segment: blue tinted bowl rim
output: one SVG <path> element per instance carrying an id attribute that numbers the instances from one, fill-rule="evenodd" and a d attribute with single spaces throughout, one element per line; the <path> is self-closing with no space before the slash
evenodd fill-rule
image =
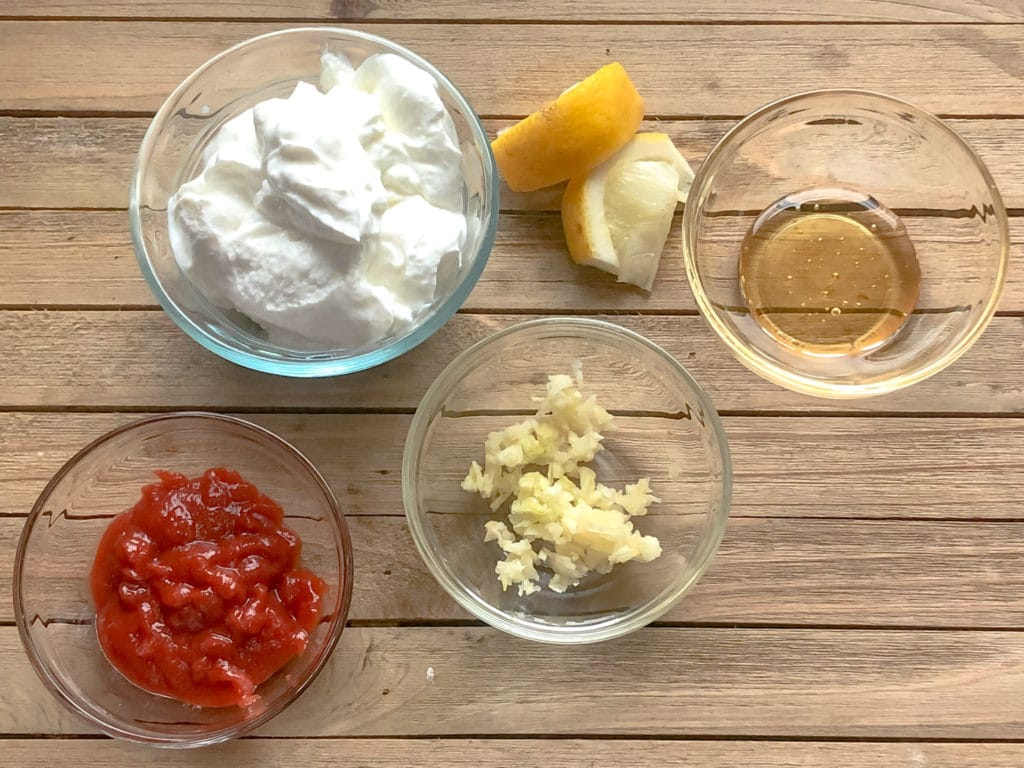
<path id="1" fill-rule="evenodd" d="M 353 550 L 350 533 L 341 507 L 330 486 L 314 464 L 293 444 L 264 427 L 234 416 L 202 411 L 180 411 L 154 415 L 135 420 L 104 433 L 79 450 L 61 466 L 37 497 L 23 527 L 17 544 L 12 582 L 12 600 L 19 636 L 33 669 L 49 691 L 70 710 L 115 738 L 151 746 L 174 748 L 202 747 L 234 739 L 264 724 L 284 711 L 313 683 L 329 662 L 345 628 L 351 606 L 354 576 Z M 260 439 L 293 456 L 316 483 L 333 514 L 337 537 L 340 541 L 339 559 L 342 584 L 330 633 L 307 675 L 274 704 L 240 724 L 219 728 L 206 734 L 179 738 L 164 734 L 136 732 L 105 720 L 70 694 L 68 686 L 41 661 L 35 651 L 22 598 L 22 570 L 31 536 L 53 490 L 78 464 L 97 448 L 116 438 L 142 427 L 183 419 L 199 419 L 215 423 L 228 423 L 257 435 Z"/>
<path id="2" fill-rule="evenodd" d="M 404 448 L 402 466 L 402 497 L 407 520 L 415 546 L 428 569 L 445 591 L 463 608 L 492 627 L 521 638 L 551 644 L 587 644 L 613 639 L 642 628 L 668 611 L 699 582 L 710 565 L 724 536 L 731 508 L 733 480 L 731 453 L 723 423 L 709 396 L 684 366 L 663 348 L 636 332 L 611 322 L 590 318 L 549 317 L 522 322 L 503 329 L 479 341 L 456 357 L 438 376 L 423 397 L 413 417 Z M 448 393 L 460 382 L 463 367 L 487 348 L 511 335 L 542 327 L 565 330 L 579 336 L 595 336 L 616 337 L 629 343 L 643 346 L 661 357 L 692 390 L 704 412 L 705 424 L 714 434 L 719 445 L 722 464 L 722 503 L 709 530 L 707 556 L 700 562 L 687 580 L 666 591 L 659 600 L 628 611 L 624 615 L 586 626 L 550 625 L 530 621 L 501 610 L 465 590 L 443 564 L 437 554 L 426 544 L 425 527 L 416 499 L 417 478 L 412 468 L 418 464 L 417 455 L 422 449 L 431 417 Z M 494 574 L 482 574 L 483 579 Z"/>
<path id="3" fill-rule="evenodd" d="M 1010 235 L 1005 203 L 987 166 L 970 144 L 942 118 L 906 100 L 877 91 L 853 88 L 826 88 L 795 93 L 772 101 L 759 107 L 732 126 L 707 155 L 694 177 L 683 211 L 682 248 L 687 279 L 701 315 L 734 357 L 749 369 L 766 380 L 796 392 L 822 398 L 853 399 L 878 396 L 911 386 L 938 373 L 954 363 L 969 350 L 982 334 L 994 316 L 1005 285 L 1009 258 Z M 865 384 L 838 383 L 793 372 L 753 350 L 743 337 L 719 319 L 720 313 L 704 291 L 697 258 L 696 221 L 702 210 L 697 201 L 708 186 L 713 183 L 718 160 L 732 146 L 745 140 L 748 129 L 768 114 L 784 106 L 842 95 L 865 97 L 876 100 L 887 107 L 908 110 L 945 132 L 965 153 L 981 176 L 992 198 L 993 212 L 1000 238 L 1000 253 L 992 289 L 976 321 L 957 343 L 929 362 L 909 371 Z"/>
<path id="4" fill-rule="evenodd" d="M 497 169 L 489 140 L 478 115 L 463 95 L 445 75 L 418 54 L 383 37 L 341 27 L 309 26 L 276 31 L 247 39 L 225 50 L 208 60 L 189 75 L 167 98 L 150 123 L 136 156 L 130 189 L 129 218 L 132 241 L 141 272 L 153 295 L 179 328 L 203 347 L 229 361 L 256 371 L 299 378 L 327 377 L 358 372 L 383 364 L 413 349 L 439 330 L 457 311 L 470 295 L 486 265 L 495 241 L 500 205 L 500 191 Z M 142 160 L 148 153 L 159 126 L 166 120 L 180 94 L 220 61 L 254 44 L 279 37 L 316 34 L 340 40 L 357 40 L 374 44 L 406 58 L 432 75 L 453 98 L 469 122 L 474 141 L 483 151 L 485 180 L 489 214 L 480 246 L 465 277 L 448 297 L 410 333 L 380 348 L 350 357 L 319 360 L 280 360 L 242 351 L 210 335 L 192 321 L 165 292 L 150 264 L 142 235 L 142 224 L 139 209 L 139 189 Z"/>

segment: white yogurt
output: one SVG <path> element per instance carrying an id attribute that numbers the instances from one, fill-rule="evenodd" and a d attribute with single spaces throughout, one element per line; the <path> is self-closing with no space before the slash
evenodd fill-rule
<path id="1" fill-rule="evenodd" d="M 313 348 L 363 347 L 406 329 L 435 298 L 440 278 L 457 270 L 466 230 L 463 202 L 462 157 L 452 120 L 440 98 L 434 78 L 393 53 L 373 56 L 355 70 L 342 56 L 324 54 L 319 88 L 301 82 L 287 99 L 266 99 L 222 126 L 205 150 L 200 175 L 182 185 L 168 203 L 169 237 L 177 262 L 197 288 L 214 304 L 243 313 L 265 329 L 271 341 Z"/>

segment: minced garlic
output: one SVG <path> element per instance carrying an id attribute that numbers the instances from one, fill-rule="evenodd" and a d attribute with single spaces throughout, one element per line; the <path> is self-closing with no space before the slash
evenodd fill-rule
<path id="1" fill-rule="evenodd" d="M 662 553 L 657 538 L 636 531 L 630 517 L 645 515 L 651 503 L 661 501 L 652 494 L 646 476 L 620 491 L 597 482 L 596 473 L 586 466 L 602 449 L 603 431 L 612 428 L 613 417 L 591 397 L 585 398 L 580 391 L 580 382 L 566 375 L 552 375 L 547 381 L 545 396 L 532 398 L 540 404 L 536 416 L 487 435 L 483 468 L 475 460 L 462 484 L 463 490 L 479 493 L 495 511 L 511 498 L 508 516 L 510 525 L 494 519 L 485 524 L 485 541 L 496 541 L 506 556 L 494 568 L 504 590 L 515 583 L 521 596 L 540 590 L 537 564 L 543 564 L 552 574 L 547 585 L 553 591 L 564 592 L 592 571 L 607 573 L 617 564 L 632 560 L 651 561 Z"/>

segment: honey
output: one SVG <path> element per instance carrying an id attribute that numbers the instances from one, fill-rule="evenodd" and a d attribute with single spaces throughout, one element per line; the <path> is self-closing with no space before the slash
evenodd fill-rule
<path id="1" fill-rule="evenodd" d="M 900 218 L 869 195 L 842 188 L 811 189 L 782 198 L 761 212 L 742 242 L 739 272 L 741 291 L 751 314 L 764 331 L 783 344 L 804 353 L 831 356 L 860 354 L 878 348 L 897 333 L 915 307 L 920 293 L 921 276 L 915 249 Z"/>

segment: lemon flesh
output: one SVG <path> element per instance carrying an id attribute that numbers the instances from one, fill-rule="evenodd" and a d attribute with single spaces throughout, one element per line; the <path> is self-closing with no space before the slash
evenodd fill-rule
<path id="1" fill-rule="evenodd" d="M 638 134 L 614 156 L 584 176 L 571 179 L 562 201 L 562 219 L 570 254 L 576 263 L 595 267 L 615 274 L 620 282 L 632 283 L 646 290 L 652 288 L 677 203 L 686 198 L 694 173 L 666 134 Z"/>

